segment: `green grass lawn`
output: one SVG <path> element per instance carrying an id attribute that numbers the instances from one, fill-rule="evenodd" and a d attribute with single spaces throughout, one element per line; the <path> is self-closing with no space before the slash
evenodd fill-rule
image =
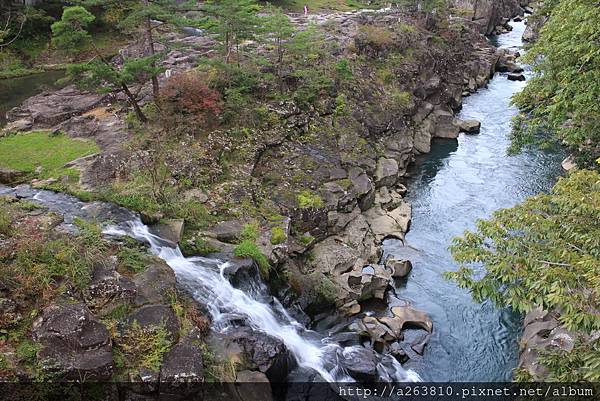
<path id="1" fill-rule="evenodd" d="M 24 134 L 12 135 L 0 139 L 0 166 L 32 173 L 39 167 L 43 168 L 38 178 L 60 177 L 66 175 L 72 178 L 78 177 L 78 172 L 74 169 L 65 168 L 64 165 L 72 160 L 98 152 L 99 148 L 94 142 L 87 140 L 72 139 L 64 135 L 50 135 L 46 132 L 32 132 Z"/>

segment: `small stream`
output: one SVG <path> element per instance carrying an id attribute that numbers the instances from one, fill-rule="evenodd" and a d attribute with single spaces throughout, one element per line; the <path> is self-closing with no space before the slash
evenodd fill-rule
<path id="1" fill-rule="evenodd" d="M 507 309 L 499 310 L 489 303 L 474 304 L 469 293 L 442 278 L 443 272 L 457 269 L 448 249 L 452 238 L 475 226 L 475 220 L 490 217 L 495 210 L 512 206 L 530 195 L 549 190 L 561 173 L 560 162 L 564 156 L 560 151 L 549 152 L 535 151 L 513 156 L 507 156 L 512 117 L 518 112 L 510 103 L 511 96 L 523 89 L 525 82 L 510 81 L 502 74 L 497 74 L 488 87 L 465 99 L 460 119 L 477 119 L 483 123 L 480 135 L 461 135 L 457 140 L 440 140 L 433 144 L 431 153 L 419 159 L 407 184 L 409 192 L 407 199 L 413 206 L 412 224 L 404 247 L 400 241 L 386 241 L 385 254 L 410 259 L 415 267 L 406 282 L 397 284 L 398 295 L 431 315 L 434 322 L 434 331 L 423 357 L 407 364 L 426 381 L 510 381 L 518 358 L 518 339 L 521 323 L 520 316 Z M 521 38 L 525 28 L 524 22 L 514 22 L 512 32 L 493 38 L 497 47 L 518 48 L 522 46 Z"/>

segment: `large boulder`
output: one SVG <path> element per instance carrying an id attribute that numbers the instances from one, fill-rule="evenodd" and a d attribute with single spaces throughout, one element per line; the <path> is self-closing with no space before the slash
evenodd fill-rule
<path id="1" fill-rule="evenodd" d="M 178 244 L 181 240 L 183 234 L 184 226 L 184 219 L 170 219 L 157 224 L 150 227 L 152 232 L 159 237 L 168 241 L 174 244 Z"/>
<path id="2" fill-rule="evenodd" d="M 89 287 L 83 291 L 84 300 L 89 307 L 93 310 L 101 310 L 105 313 L 110 311 L 119 305 L 131 303 L 136 296 L 137 291 L 135 285 L 126 277 L 117 272 L 115 268 L 116 262 L 114 259 L 112 263 L 100 264 L 95 267 Z"/>
<path id="3" fill-rule="evenodd" d="M 467 0 L 464 4 L 473 9 L 474 13 L 472 17 L 473 23 L 477 26 L 480 33 L 487 35 L 489 35 L 497 31 L 498 27 L 502 28 L 506 25 L 507 19 L 522 13 L 521 0 L 505 0 L 501 1 L 495 0 Z"/>
<path id="4" fill-rule="evenodd" d="M 203 383 L 204 379 L 202 349 L 196 344 L 192 338 L 186 338 L 177 344 L 164 356 L 160 374 L 160 394 L 173 394 L 181 395 L 188 394 L 199 390 L 198 384 Z"/>
<path id="5" fill-rule="evenodd" d="M 431 149 L 431 144 L 432 134 L 429 129 L 423 127 L 415 131 L 414 136 L 414 148 L 420 153 L 429 153 Z"/>
<path id="6" fill-rule="evenodd" d="M 507 79 L 511 81 L 525 81 L 526 79 L 525 75 L 521 73 L 510 73 L 507 75 Z"/>
<path id="7" fill-rule="evenodd" d="M 402 202 L 398 207 L 390 211 L 385 210 L 379 206 L 376 206 L 370 209 L 364 214 L 371 230 L 375 237 L 376 241 L 380 243 L 386 238 L 394 238 L 403 239 L 405 233 L 409 230 L 411 218 L 411 208 L 410 204 L 406 202 Z"/>
<path id="8" fill-rule="evenodd" d="M 441 109 L 436 109 L 433 113 L 435 120 L 434 136 L 439 138 L 454 139 L 458 137 L 460 130 L 458 123 L 458 121 L 454 116 L 452 112 Z"/>
<path id="9" fill-rule="evenodd" d="M 68 86 L 60 90 L 53 92 L 44 92 L 40 94 L 29 98 L 19 107 L 13 109 L 6 113 L 7 120 L 11 122 L 22 119 L 27 119 L 32 122 L 33 128 L 50 128 L 74 116 L 80 115 L 98 106 L 107 96 L 92 93 L 79 91 L 73 86 Z"/>
<path id="10" fill-rule="evenodd" d="M 236 376 L 235 385 L 236 394 L 239 401 L 272 401 L 273 399 L 271 386 L 267 377 L 263 372 L 245 370 L 243 371 L 237 372 Z"/>
<path id="11" fill-rule="evenodd" d="M 349 178 L 352 185 L 352 191 L 353 193 L 359 201 L 358 203 L 361 210 L 367 210 L 373 205 L 375 197 L 374 185 L 368 175 L 362 169 L 354 168 L 350 170 Z"/>
<path id="12" fill-rule="evenodd" d="M 386 158 L 380 158 L 377 163 L 375 175 L 375 181 L 377 187 L 387 186 L 391 186 L 397 182 L 399 169 L 397 160 Z"/>
<path id="13" fill-rule="evenodd" d="M 124 332 L 133 325 L 136 324 L 143 329 L 153 330 L 159 327 L 164 326 L 168 333 L 171 341 L 176 342 L 179 338 L 179 334 L 180 326 L 177 318 L 171 307 L 160 304 L 155 305 L 146 305 L 133 312 L 120 323 L 120 331 Z"/>
<path id="14" fill-rule="evenodd" d="M 369 337 L 373 343 L 386 343 L 399 338 L 390 328 L 375 317 L 366 316 L 351 327 L 360 335 Z"/>
<path id="15" fill-rule="evenodd" d="M 402 196 L 396 190 L 390 189 L 386 187 L 382 187 L 376 194 L 375 203 L 380 205 L 383 209 L 389 211 L 395 209 L 400 206 L 403 202 Z"/>
<path id="16" fill-rule="evenodd" d="M 284 380 L 288 373 L 294 366 L 294 360 L 285 345 L 281 340 L 253 330 L 248 327 L 238 327 L 220 336 L 221 346 L 225 348 L 239 347 L 245 356 L 243 359 L 246 361 L 249 368 L 255 369 L 265 374 L 271 382 L 280 382 Z"/>
<path id="17" fill-rule="evenodd" d="M 106 380 L 111 377 L 113 369 L 112 348 L 110 334 L 106 327 L 92 315 L 85 304 L 53 305 L 45 308 L 40 317 L 34 322 L 32 330 L 34 341 L 38 342 L 43 346 L 38 356 L 44 370 L 62 375 L 66 380 L 80 380 L 84 377 L 88 380 Z"/>
<path id="18" fill-rule="evenodd" d="M 10 168 L 0 167 L 0 184 L 12 185 L 21 181 L 27 176 L 28 173 Z"/>
<path id="19" fill-rule="evenodd" d="M 550 351 L 557 351 L 569 352 L 574 348 L 576 341 L 581 341 L 585 342 L 590 339 L 585 336 L 566 330 L 557 319 L 557 314 L 545 311 L 540 308 L 536 308 L 526 314 L 523 324 L 524 328 L 520 343 L 519 368 L 524 369 L 532 376 L 534 380 L 542 381 L 547 378 L 548 372 L 547 368 L 542 364 L 538 360 L 540 353 Z"/>
<path id="20" fill-rule="evenodd" d="M 476 134 L 480 132 L 481 126 L 481 122 L 477 120 L 471 119 L 469 120 L 458 120 L 459 128 L 461 132 L 464 132 L 468 134 Z"/>
<path id="21" fill-rule="evenodd" d="M 392 277 L 397 278 L 403 278 L 407 276 L 411 272 L 412 268 L 412 263 L 408 260 L 400 260 L 392 258 L 388 258 L 385 262 L 385 266 L 392 272 Z"/>
<path id="22" fill-rule="evenodd" d="M 230 220 L 219 223 L 210 229 L 206 234 L 208 236 L 216 239 L 219 241 L 227 243 L 236 243 L 239 241 L 243 226 L 242 222 L 238 220 Z"/>
<path id="23" fill-rule="evenodd" d="M 343 356 L 341 363 L 350 376 L 360 382 L 372 382 L 376 380 L 378 376 L 377 371 L 378 358 L 376 353 L 372 349 L 356 346 L 358 347 L 350 347 L 343 350 Z"/>
<path id="24" fill-rule="evenodd" d="M 176 290 L 176 279 L 173 269 L 164 262 L 160 260 L 154 260 L 145 271 L 136 275 L 133 280 L 137 290 L 135 301 L 136 305 L 140 306 L 146 304 L 158 304 L 167 302 L 166 296 L 171 292 Z"/>
<path id="25" fill-rule="evenodd" d="M 409 306 L 396 306 L 391 308 L 394 320 L 396 320 L 401 330 L 406 324 L 410 325 L 420 327 L 429 332 L 432 332 L 433 327 L 433 323 L 430 317 L 425 313 L 417 310 Z"/>

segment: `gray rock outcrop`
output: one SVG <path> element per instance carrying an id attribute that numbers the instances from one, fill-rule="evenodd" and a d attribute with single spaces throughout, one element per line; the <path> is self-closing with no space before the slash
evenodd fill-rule
<path id="1" fill-rule="evenodd" d="M 89 310 L 85 304 L 69 304 L 65 305 L 53 305 L 44 309 L 40 318 L 35 321 L 32 329 L 34 341 L 39 342 L 43 348 L 37 353 L 43 369 L 48 372 L 58 374 L 67 380 L 80 380 L 84 377 L 88 380 L 107 380 L 112 376 L 113 366 L 111 338 L 107 329 Z"/>

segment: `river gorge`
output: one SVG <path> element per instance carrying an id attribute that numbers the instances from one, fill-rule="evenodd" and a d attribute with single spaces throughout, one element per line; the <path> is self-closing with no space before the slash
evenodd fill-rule
<path id="1" fill-rule="evenodd" d="M 437 328 L 422 360 L 415 363 L 415 370 L 427 381 L 510 381 L 518 358 L 518 339 L 521 328 L 521 317 L 508 310 L 499 310 L 489 303 L 473 304 L 470 294 L 442 278 L 442 273 L 456 268 L 448 249 L 453 237 L 474 228 L 476 220 L 490 217 L 495 210 L 512 206 L 529 196 L 548 191 L 562 172 L 560 164 L 565 154 L 557 150 L 543 152 L 533 151 L 510 157 L 507 153 L 510 142 L 511 121 L 518 111 L 511 103 L 511 97 L 523 88 L 524 83 L 506 80 L 506 74 L 498 73 L 488 86 L 465 100 L 460 118 L 481 120 L 482 126 L 479 136 L 461 135 L 457 141 L 439 141 L 434 143 L 431 152 L 417 161 L 407 185 L 411 189 L 407 198 L 413 206 L 413 217 L 411 229 L 406 238 L 406 247 L 394 240 L 386 244 L 386 254 L 411 260 L 415 266 L 409 279 L 398 288 L 398 293 L 432 315 Z M 494 38 L 498 46 L 522 51 L 521 38 L 526 25 L 522 22 L 512 22 L 513 31 Z"/>
<path id="2" fill-rule="evenodd" d="M 475 228 L 476 222 L 539 193 L 548 192 L 561 174 L 562 149 L 535 150 L 509 155 L 511 124 L 518 111 L 510 101 L 532 75 L 529 67 L 517 63 L 527 22 L 523 15 L 526 2 L 507 0 L 483 18 L 460 21 L 452 26 L 429 27 L 429 16 L 422 21 L 390 8 L 380 13 L 358 12 L 289 17 L 302 31 L 316 24 L 337 47 L 328 69 L 353 75 L 348 86 L 336 76 L 330 89 L 318 92 L 323 98 L 306 108 L 268 96 L 243 109 L 253 129 L 221 128 L 177 136 L 168 146 L 154 136 L 141 145 L 134 141 L 156 125 L 140 125 L 121 94 L 83 92 L 74 86 L 37 94 L 46 84 L 51 86 L 61 71 L 25 78 L 1 85 L 0 111 L 9 117 L 5 140 L 27 134 L 8 131 L 49 131 L 49 137 L 96 143 L 97 147 L 58 167 L 62 177 L 50 176 L 40 165 L 32 171 L 3 170 L 2 202 L 18 219 L 18 229 L 50 220 L 48 238 L 67 236 L 88 238 L 78 219 L 99 224 L 106 242 L 99 251 L 102 261 L 89 266 L 89 287 L 77 290 L 59 281 L 57 300 L 31 312 L 31 338 L 43 344 L 36 356 L 52 356 L 71 381 L 83 370 L 103 381 L 118 372 L 127 394 L 160 394 L 181 376 L 195 384 L 207 381 L 282 383 L 347 382 L 510 382 L 518 362 L 523 316 L 487 302 L 480 304 L 442 274 L 459 268 L 448 251 L 454 237 Z M 212 36 L 165 31 L 174 46 L 166 50 L 160 85 L 178 75 L 187 76 L 216 45 Z M 128 335 L 139 328 L 138 320 L 151 331 L 163 327 L 171 337 L 157 368 L 131 366 L 122 360 Z M 145 112 L 152 109 L 152 89 L 147 81 L 135 89 Z M 93 326 L 101 339 L 91 348 L 73 344 Z M 142 253 L 143 267 L 127 271 L 129 246 Z M 158 166 L 174 165 L 166 178 L 143 158 L 159 153 Z M 180 120 L 172 119 L 160 133 L 185 127 Z M 128 188 L 144 174 L 151 175 L 151 183 Z M 254 401 L 253 396 L 237 390 L 236 399 Z M 151 118 L 168 118 L 169 112 L 159 109 Z M 293 73 L 289 73 L 285 86 L 298 84 Z M 282 391 L 276 396 L 293 400 L 296 395 Z M 172 300 L 177 292 L 190 301 Z M 144 148 L 154 140 L 159 148 Z M 83 359 L 83 369 L 71 358 Z"/>

